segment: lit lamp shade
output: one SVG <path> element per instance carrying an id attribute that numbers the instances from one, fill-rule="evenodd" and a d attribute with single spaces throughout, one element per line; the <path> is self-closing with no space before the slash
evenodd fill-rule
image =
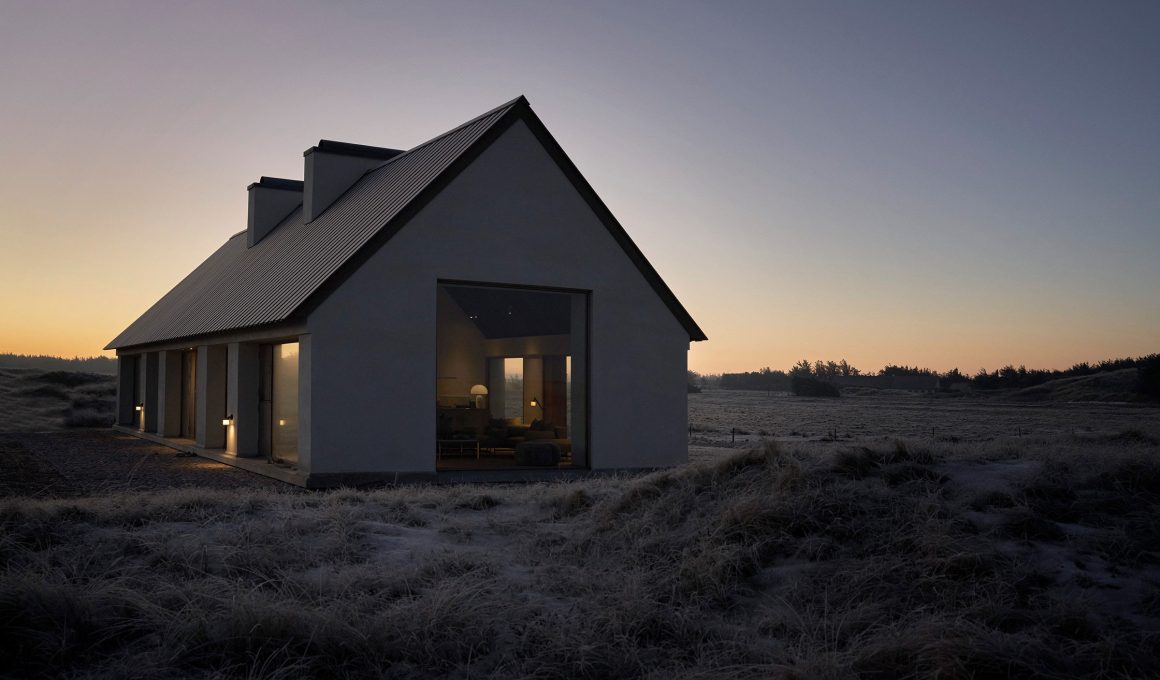
<path id="1" fill-rule="evenodd" d="M 222 420 L 222 425 L 227 427 L 233 424 L 233 417 L 234 416 L 230 415 L 228 416 Z"/>
<path id="2" fill-rule="evenodd" d="M 489 394 L 488 388 L 484 385 L 478 384 L 471 387 L 470 394 L 474 399 L 476 409 L 477 408 L 484 408 L 485 397 Z"/>

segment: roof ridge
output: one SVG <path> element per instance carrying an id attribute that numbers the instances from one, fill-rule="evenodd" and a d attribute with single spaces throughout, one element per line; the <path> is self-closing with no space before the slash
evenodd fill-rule
<path id="1" fill-rule="evenodd" d="M 427 140 L 387 160 L 383 164 L 369 170 L 366 174 L 372 173 L 406 156 L 465 128 L 502 110 L 511 108 L 521 103 L 531 106 L 525 96 L 521 94 L 517 97 L 434 137 Z"/>

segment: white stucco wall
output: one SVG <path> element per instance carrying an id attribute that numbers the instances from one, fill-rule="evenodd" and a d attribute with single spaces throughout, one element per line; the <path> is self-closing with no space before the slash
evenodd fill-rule
<path id="1" fill-rule="evenodd" d="M 592 469 L 654 467 L 686 461 L 686 359 L 689 336 L 523 123 L 517 122 L 312 313 L 306 322 L 312 337 L 311 380 L 312 412 L 307 437 L 312 450 L 311 473 L 376 472 L 430 472 L 435 470 L 436 324 L 437 280 L 444 279 L 590 290 L 590 462 Z"/>

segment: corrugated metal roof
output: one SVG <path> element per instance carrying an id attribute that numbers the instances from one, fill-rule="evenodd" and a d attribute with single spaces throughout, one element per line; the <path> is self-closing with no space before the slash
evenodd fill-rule
<path id="1" fill-rule="evenodd" d="M 105 349 L 121 348 L 270 324 L 286 320 L 318 288 L 508 112 L 525 100 L 522 96 L 385 162 L 364 176 L 318 218 L 306 225 L 301 206 L 254 247 L 246 248 L 245 231 L 235 235 L 111 342 Z"/>

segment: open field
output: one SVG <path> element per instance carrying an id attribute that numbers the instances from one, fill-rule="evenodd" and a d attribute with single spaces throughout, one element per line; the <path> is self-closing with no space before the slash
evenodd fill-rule
<path id="1" fill-rule="evenodd" d="M 6 488 L 0 503 L 0 677 L 417 677 L 1150 678 L 1160 671 L 1160 409 L 1109 405 L 1034 406 L 904 395 L 810 400 L 751 393 L 690 394 L 690 422 L 706 431 L 694 432 L 689 466 L 650 474 L 531 485 L 422 486 L 313 493 L 245 481 L 253 476 L 227 468 L 186 469 L 164 449 L 99 431 L 0 436 L 0 447 L 41 464 L 58 485 Z M 751 428 L 746 447 L 728 448 L 732 427 Z M 100 484 L 80 481 L 96 465 L 104 465 Z M 195 476 L 202 487 L 147 491 L 165 488 Z"/>
<path id="2" fill-rule="evenodd" d="M 48 371 L 18 368 L 0 368 L 0 432 L 29 432 L 59 429 L 63 427 L 106 427 L 112 424 L 115 405 L 116 385 L 114 377 L 106 374 L 65 371 Z"/>
<path id="3" fill-rule="evenodd" d="M 1095 402 L 1055 403 L 1031 403 L 1008 401 L 992 396 L 928 394 L 884 391 L 861 395 L 847 394 L 839 399 L 797 397 L 785 392 L 732 391 L 716 390 L 689 395 L 689 421 L 693 431 L 693 444 L 700 446 L 729 446 L 732 428 L 738 429 L 737 443 L 744 445 L 770 438 L 786 441 L 836 437 L 841 440 L 869 441 L 896 438 L 943 441 L 989 441 L 1009 436 L 1062 435 L 1118 432 L 1127 429 L 1160 427 L 1160 405 Z"/>

